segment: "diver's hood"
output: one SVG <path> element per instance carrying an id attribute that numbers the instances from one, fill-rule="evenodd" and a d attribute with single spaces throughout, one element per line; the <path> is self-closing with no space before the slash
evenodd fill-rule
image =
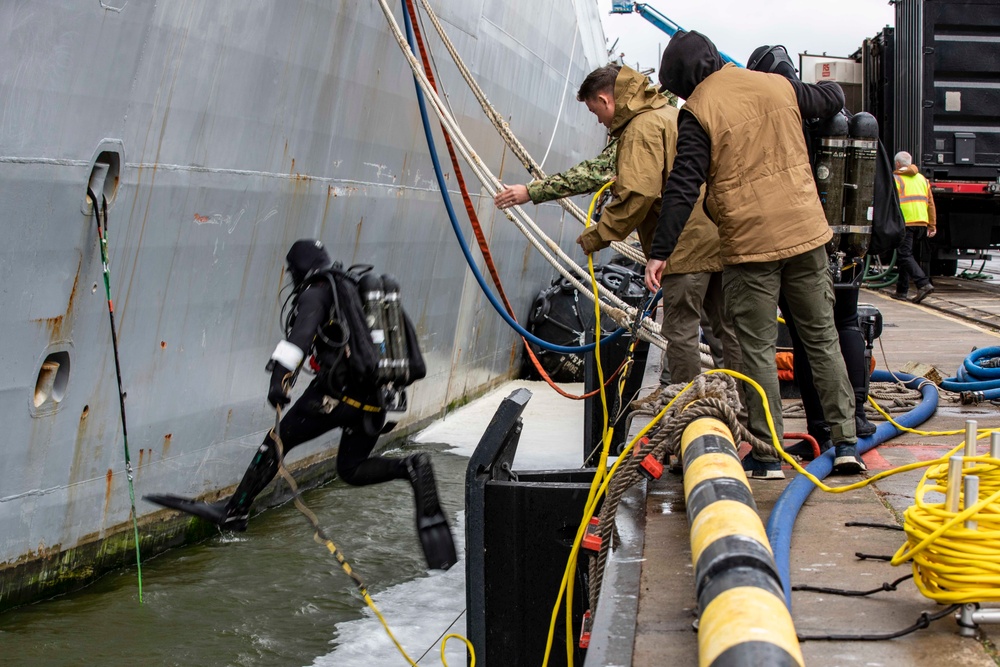
<path id="1" fill-rule="evenodd" d="M 311 270 L 325 269 L 331 265 L 331 260 L 321 241 L 312 239 L 304 239 L 294 242 L 285 258 L 294 283 L 298 285 Z"/>

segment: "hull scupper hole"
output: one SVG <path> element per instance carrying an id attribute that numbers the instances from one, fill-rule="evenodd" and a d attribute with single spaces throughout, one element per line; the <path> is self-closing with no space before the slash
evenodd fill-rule
<path id="1" fill-rule="evenodd" d="M 91 202 L 87 190 L 92 189 L 98 200 L 103 196 L 107 201 L 109 209 L 113 204 L 119 190 L 121 170 L 123 163 L 123 154 L 122 143 L 117 140 L 105 140 L 98 146 L 91 163 L 87 181 L 84 186 L 82 211 L 88 215 L 93 215 L 93 205 L 100 205 L 100 201 Z"/>
<path id="2" fill-rule="evenodd" d="M 68 352 L 60 351 L 48 355 L 41 365 L 35 385 L 33 404 L 36 409 L 48 405 L 56 406 L 64 398 L 68 382 L 70 370 L 70 358 Z"/>

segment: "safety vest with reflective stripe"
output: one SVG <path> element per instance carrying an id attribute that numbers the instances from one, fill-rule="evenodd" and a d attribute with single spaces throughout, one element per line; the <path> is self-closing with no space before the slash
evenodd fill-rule
<path id="1" fill-rule="evenodd" d="M 927 223 L 929 219 L 928 206 L 928 200 L 930 189 L 929 183 L 923 175 L 918 173 L 910 175 L 894 174 L 895 183 L 899 194 L 900 208 L 906 224 L 921 223 Z"/>

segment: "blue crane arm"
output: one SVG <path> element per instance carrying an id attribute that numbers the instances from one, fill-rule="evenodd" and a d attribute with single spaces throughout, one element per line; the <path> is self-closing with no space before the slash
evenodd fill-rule
<path id="1" fill-rule="evenodd" d="M 684 29 L 648 3 L 633 3 L 617 1 L 613 3 L 612 13 L 628 13 L 634 11 L 671 37 Z M 721 56 L 725 62 L 734 64 L 739 67 L 744 67 L 741 63 L 720 50 Z"/>

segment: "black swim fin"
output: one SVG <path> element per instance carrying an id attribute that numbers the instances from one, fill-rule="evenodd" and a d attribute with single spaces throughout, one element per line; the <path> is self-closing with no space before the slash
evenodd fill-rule
<path id="1" fill-rule="evenodd" d="M 452 535 L 445 516 L 439 504 L 432 467 L 429 458 L 426 454 L 420 453 L 407 458 L 406 462 L 410 480 L 414 490 L 417 531 L 429 568 L 447 570 L 458 561 Z"/>
<path id="2" fill-rule="evenodd" d="M 209 503 L 171 494 L 150 494 L 142 497 L 148 501 L 172 509 L 187 513 L 215 524 L 225 530 L 243 532 L 247 529 L 248 516 L 231 516 L 227 511 L 227 501 L 223 500 L 213 503 Z"/>

